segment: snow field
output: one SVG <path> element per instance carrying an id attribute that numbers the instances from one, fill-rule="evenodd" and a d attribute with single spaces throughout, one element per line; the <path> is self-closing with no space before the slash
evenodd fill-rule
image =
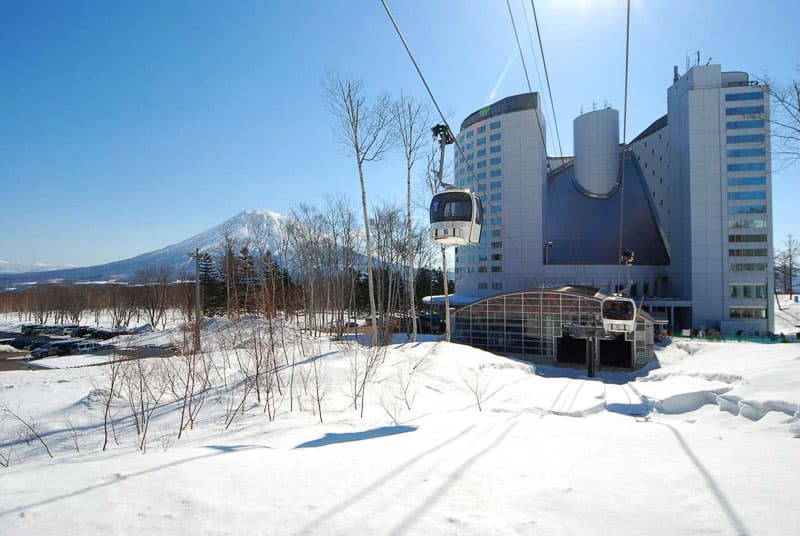
<path id="1" fill-rule="evenodd" d="M 223 427 L 229 394 L 216 384 L 193 429 L 176 441 L 180 404 L 173 396 L 155 412 L 146 456 L 138 451 L 125 400 L 114 401 L 120 444 L 100 453 L 106 367 L 0 373 L 0 400 L 38 423 L 55 457 L 50 461 L 39 446 L 14 439 L 17 426 L 5 419 L 0 424 L 0 452 L 14 448 L 12 466 L 0 469 L 0 525 L 5 533 L 48 534 L 56 530 L 68 533 L 226 534 L 256 531 L 283 534 L 671 534 L 798 534 L 796 474 L 800 474 L 797 407 L 800 390 L 800 346 L 692 342 L 692 354 L 674 344 L 658 352 L 664 367 L 635 374 L 604 373 L 590 380 L 577 370 L 535 366 L 460 345 L 437 342 L 406 343 L 390 347 L 367 386 L 364 418 L 352 406 L 350 368 L 368 355 L 369 349 L 286 333 L 289 342 L 306 350 L 295 368 L 294 412 L 285 394 L 274 422 L 269 422 L 254 397 L 226 432 Z M 301 370 L 308 371 L 315 357 L 324 377 L 323 424 L 298 379 Z M 208 344 L 232 330 L 232 323 L 220 319 L 203 326 Z M 168 332 L 137 335 L 128 342 L 160 345 L 175 334 Z M 81 453 L 75 453 L 65 420 L 80 429 Z M 216 351 L 211 356 L 220 365 L 224 356 Z M 291 366 L 280 372 L 287 380 Z"/>

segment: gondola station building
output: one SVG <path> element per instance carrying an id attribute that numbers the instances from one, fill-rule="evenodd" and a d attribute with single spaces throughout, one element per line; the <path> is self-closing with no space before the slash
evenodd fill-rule
<path id="1" fill-rule="evenodd" d="M 644 311 L 666 323 L 670 330 L 688 329 L 767 334 L 773 331 L 771 162 L 769 139 L 769 94 L 744 72 L 722 72 L 720 65 L 696 65 L 680 76 L 676 66 L 672 84 L 667 90 L 667 111 L 623 148 L 619 141 L 619 112 L 609 107 L 580 115 L 573 122 L 574 156 L 547 156 L 546 149 L 547 126 L 537 92 L 511 96 L 472 113 L 462 123 L 457 138 L 465 153 L 454 156 L 455 186 L 470 189 L 482 198 L 483 216 L 480 244 L 455 248 L 455 305 L 461 305 L 454 321 L 454 339 L 511 353 L 551 355 L 561 334 L 559 325 L 531 335 L 529 344 L 540 349 L 518 352 L 528 323 L 524 306 L 513 314 L 500 311 L 500 304 L 541 302 L 556 295 L 543 289 L 572 288 L 570 300 L 588 299 L 587 288 L 597 289 L 599 296 L 616 292 L 625 284 L 626 270 L 618 262 L 620 251 L 633 251 L 635 259 L 630 269 L 631 295 Z M 541 306 L 528 313 L 547 316 Z M 505 348 L 511 338 L 517 346 Z"/>

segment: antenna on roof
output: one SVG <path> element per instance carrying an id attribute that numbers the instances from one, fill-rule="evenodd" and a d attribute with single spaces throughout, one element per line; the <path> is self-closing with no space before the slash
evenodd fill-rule
<path id="1" fill-rule="evenodd" d="M 696 56 L 696 64 L 694 65 L 699 65 L 700 63 L 700 52 L 698 49 L 696 52 L 695 50 Z"/>
<path id="2" fill-rule="evenodd" d="M 678 67 L 679 66 L 675 65 L 673 67 L 673 83 L 678 81 L 679 80 Z"/>
<path id="3" fill-rule="evenodd" d="M 711 63 L 712 59 L 712 57 L 709 57 L 705 65 L 707 66 Z"/>

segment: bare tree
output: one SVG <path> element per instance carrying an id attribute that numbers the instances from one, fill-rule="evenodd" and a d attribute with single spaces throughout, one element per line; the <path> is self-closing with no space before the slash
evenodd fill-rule
<path id="1" fill-rule="evenodd" d="M 761 87 L 769 96 L 771 100 L 771 112 L 769 117 L 765 117 L 771 125 L 771 138 L 776 142 L 771 153 L 779 158 L 787 168 L 800 160 L 800 81 L 795 80 L 784 85 L 765 78 Z"/>
<path id="2" fill-rule="evenodd" d="M 36 422 L 33 418 L 26 419 L 22 417 L 5 403 L 0 403 L 0 416 L 5 416 L 17 421 L 23 426 L 26 435 L 33 439 L 37 440 L 43 447 L 50 458 L 53 458 L 51 451 L 39 432 L 38 426 Z M 5 463 L 9 463 L 7 459 Z"/>
<path id="3" fill-rule="evenodd" d="M 411 186 L 412 170 L 421 150 L 424 136 L 428 134 L 426 127 L 430 120 L 430 112 L 428 107 L 421 101 L 406 97 L 401 93 L 399 100 L 394 103 L 392 109 L 396 132 L 402 147 L 406 165 L 407 192 L 406 207 L 406 241 L 404 250 L 406 258 L 409 302 L 412 325 L 411 341 L 416 341 L 417 335 L 417 324 L 415 303 L 414 266 L 415 261 L 413 243 L 412 214 L 411 208 L 412 202 L 412 191 Z"/>
<path id="4" fill-rule="evenodd" d="M 485 401 L 487 392 L 489 387 L 489 382 L 479 367 L 475 369 L 470 369 L 467 371 L 461 371 L 461 376 L 463 381 L 475 398 L 478 409 L 482 412 L 482 403 Z"/>
<path id="5" fill-rule="evenodd" d="M 164 328 L 166 324 L 166 313 L 169 302 L 169 281 L 170 267 L 161 265 L 160 267 L 150 266 L 133 274 L 136 286 L 139 304 L 144 313 L 145 317 L 155 330 L 159 327 Z"/>
<path id="6" fill-rule="evenodd" d="M 774 268 L 775 272 L 775 290 L 777 294 L 779 286 L 784 294 L 789 294 L 789 298 L 792 299 L 794 292 L 794 280 L 800 271 L 800 242 L 789 234 L 784 242 L 784 249 L 778 252 L 775 258 Z"/>
<path id="7" fill-rule="evenodd" d="M 363 86 L 360 81 L 343 79 L 330 75 L 325 86 L 330 110 L 336 120 L 334 134 L 343 147 L 354 157 L 357 165 L 361 190 L 362 209 L 366 246 L 368 277 L 368 288 L 372 323 L 371 330 L 371 344 L 376 345 L 378 340 L 376 311 L 372 264 L 372 247 L 369 228 L 369 221 L 364 173 L 364 163 L 379 160 L 391 146 L 391 139 L 388 127 L 390 123 L 390 102 L 387 96 L 381 96 L 369 106 L 363 91 Z"/>

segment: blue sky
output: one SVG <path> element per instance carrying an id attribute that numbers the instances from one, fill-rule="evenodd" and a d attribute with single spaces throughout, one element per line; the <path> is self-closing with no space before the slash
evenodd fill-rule
<path id="1" fill-rule="evenodd" d="M 212 226 L 249 207 L 285 212 L 300 202 L 320 203 L 326 194 L 344 193 L 357 200 L 358 180 L 354 164 L 335 143 L 321 85 L 328 71 L 363 80 L 369 92 L 426 96 L 378 0 L 218 2 L 20 1 L 0 2 L 0 73 L 0 259 L 16 262 L 85 265 L 117 260 L 171 244 Z M 800 40 L 796 34 L 797 2 L 634 0 L 632 11 L 628 140 L 666 111 L 666 93 L 675 63 L 683 73 L 687 54 L 699 49 L 704 63 L 710 56 L 726 70 L 742 70 L 783 81 L 800 78 Z M 436 95 L 454 123 L 492 100 L 527 90 L 504 0 L 388 1 Z M 623 0 L 540 0 L 536 1 L 564 153 L 571 153 L 571 123 L 575 116 L 598 102 L 622 108 L 626 7 Z M 773 175 L 775 238 L 778 245 L 789 232 L 800 237 L 796 183 L 800 165 Z M 368 197 L 374 202 L 403 198 L 405 176 L 397 154 L 367 168 Z M 535 91 L 539 89 L 522 16 L 523 0 L 511 0 Z"/>

